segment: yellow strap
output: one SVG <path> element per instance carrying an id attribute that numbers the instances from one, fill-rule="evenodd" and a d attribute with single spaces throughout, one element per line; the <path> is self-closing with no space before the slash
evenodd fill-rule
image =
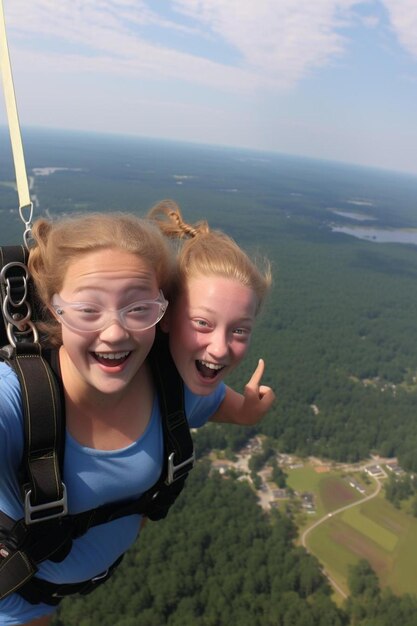
<path id="1" fill-rule="evenodd" d="M 30 198 L 27 176 L 19 123 L 17 107 L 15 96 L 7 39 L 3 5 L 3 0 L 0 0 L 0 66 L 6 103 L 6 107 L 14 162 L 19 203 L 20 216 L 27 226 L 30 224 L 32 213 L 32 204 Z M 30 207 L 30 215 L 28 219 L 23 218 L 22 210 L 26 207 Z"/>

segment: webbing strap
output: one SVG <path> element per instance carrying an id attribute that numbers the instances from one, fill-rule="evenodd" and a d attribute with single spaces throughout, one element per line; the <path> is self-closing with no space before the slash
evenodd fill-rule
<path id="1" fill-rule="evenodd" d="M 18 344 L 11 362 L 19 379 L 22 393 L 22 403 L 25 426 L 25 449 L 23 466 L 27 483 L 25 508 L 30 512 L 29 522 L 46 515 L 45 503 L 50 513 L 62 513 L 62 501 L 65 495 L 61 477 L 61 470 L 63 462 L 63 442 L 65 418 L 64 408 L 59 387 L 51 369 L 41 353 L 40 347 L 36 344 L 26 345 Z"/>
<path id="2" fill-rule="evenodd" d="M 163 421 L 165 448 L 173 453 L 173 469 L 176 477 L 182 474 L 182 466 L 188 473 L 190 461 L 194 461 L 194 447 L 185 413 L 184 398 L 184 386 L 170 354 L 168 337 L 158 332 L 152 349 L 149 356 L 162 414 L 167 417 Z M 171 482 L 167 476 L 167 482 Z"/>
<path id="3" fill-rule="evenodd" d="M 2 77 L 11 142 L 16 176 L 17 188 L 19 199 L 19 209 L 22 219 L 27 226 L 30 223 L 32 215 L 32 205 L 30 197 L 20 130 L 19 120 L 15 95 L 7 38 L 4 12 L 3 5 L 3 0 L 0 0 L 0 65 Z M 22 211 L 25 207 L 30 207 L 30 215 L 28 219 L 23 218 Z"/>
<path id="4" fill-rule="evenodd" d="M 36 604 L 41 602 L 56 606 L 64 597 L 78 593 L 85 595 L 93 591 L 101 584 L 107 581 L 123 558 L 123 554 L 104 572 L 90 580 L 78 583 L 66 584 L 57 584 L 36 578 L 32 578 L 29 583 L 22 588 L 19 592 L 29 603 Z"/>
<path id="5" fill-rule="evenodd" d="M 34 564 L 30 562 L 25 553 L 21 551 L 16 551 L 8 559 L 0 559 L 0 600 L 10 594 L 14 592 L 33 577 L 37 570 L 37 568 Z"/>
<path id="6" fill-rule="evenodd" d="M 28 256 L 27 250 L 21 245 L 15 246 L 5 246 L 0 249 L 1 267 L 3 267 L 9 263 L 18 262 L 26 265 Z"/>

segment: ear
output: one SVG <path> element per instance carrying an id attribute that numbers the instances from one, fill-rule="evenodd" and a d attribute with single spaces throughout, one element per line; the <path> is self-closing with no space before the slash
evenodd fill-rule
<path id="1" fill-rule="evenodd" d="M 60 323 L 61 323 L 61 319 L 60 318 L 57 314 L 55 310 L 50 303 L 47 305 L 47 309 L 50 314 L 53 318 Z"/>

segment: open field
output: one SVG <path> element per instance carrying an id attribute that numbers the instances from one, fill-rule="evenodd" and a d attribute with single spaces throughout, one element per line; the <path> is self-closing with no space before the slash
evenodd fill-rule
<path id="1" fill-rule="evenodd" d="M 357 506 L 344 512 L 341 516 L 344 523 L 359 532 L 363 534 L 366 538 L 371 540 L 376 543 L 388 552 L 392 552 L 395 548 L 398 542 L 399 537 L 393 532 L 385 528 L 383 524 L 378 521 L 374 521 L 361 511 L 361 506 Z"/>
<path id="2" fill-rule="evenodd" d="M 359 493 L 344 480 L 334 474 L 330 475 L 328 475 L 323 477 L 319 484 L 320 494 L 324 507 L 327 512 L 335 510 L 360 499 Z"/>
<path id="3" fill-rule="evenodd" d="M 300 494 L 304 492 L 310 492 L 314 494 L 316 513 L 315 515 L 309 515 L 309 520 L 302 526 L 303 530 L 313 522 L 322 517 L 327 513 L 346 505 L 361 499 L 360 495 L 357 491 L 350 487 L 347 481 L 341 477 L 340 472 L 335 471 L 319 472 L 310 464 L 305 464 L 302 468 L 298 468 L 293 470 L 288 470 L 288 478 L 287 483 L 293 490 Z"/>
<path id="4" fill-rule="evenodd" d="M 358 503 L 364 498 L 355 489 L 351 488 L 338 472 L 332 471 L 321 474 L 316 473 L 312 467 L 307 464 L 302 468 L 289 471 L 288 483 L 294 490 L 313 492 L 317 505 L 317 514 L 308 518 L 307 523 L 302 526 L 302 530 L 330 512 L 357 501 L 357 505 L 328 518 L 308 535 L 307 544 L 309 551 L 315 555 L 324 566 L 329 575 L 348 593 L 347 580 L 350 566 L 362 558 L 367 559 L 378 575 L 381 585 L 390 587 L 395 593 L 401 594 L 408 593 L 417 594 L 417 578 L 415 574 L 415 564 L 417 560 L 417 520 L 404 512 L 397 509 L 384 498 L 383 491 L 377 496 L 362 504 Z M 373 480 L 372 491 L 377 486 Z"/>

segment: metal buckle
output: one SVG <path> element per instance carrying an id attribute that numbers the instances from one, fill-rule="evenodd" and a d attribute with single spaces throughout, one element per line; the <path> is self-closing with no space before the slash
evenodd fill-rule
<path id="1" fill-rule="evenodd" d="M 168 485 L 172 484 L 172 483 L 183 475 L 183 473 L 179 476 L 175 476 L 176 472 L 177 472 L 187 465 L 191 465 L 188 471 L 189 471 L 193 468 L 195 461 L 195 455 L 194 450 L 192 454 L 188 459 L 177 465 L 174 464 L 174 452 L 169 455 L 168 459 L 167 478 L 165 482 Z"/>
<path id="2" fill-rule="evenodd" d="M 108 577 L 109 573 L 109 567 L 106 571 L 94 577 L 90 580 L 90 583 L 94 583 L 93 584 Z"/>
<path id="3" fill-rule="evenodd" d="M 63 495 L 62 499 L 38 505 L 33 506 L 30 501 L 30 497 L 32 490 L 28 490 L 25 495 L 25 522 L 27 525 L 36 523 L 55 518 L 62 517 L 68 513 L 67 495 L 64 483 L 62 483 L 63 491 Z M 47 511 L 58 507 L 62 509 L 60 512 L 47 515 L 37 518 L 31 517 L 36 513 L 42 511 Z"/>

